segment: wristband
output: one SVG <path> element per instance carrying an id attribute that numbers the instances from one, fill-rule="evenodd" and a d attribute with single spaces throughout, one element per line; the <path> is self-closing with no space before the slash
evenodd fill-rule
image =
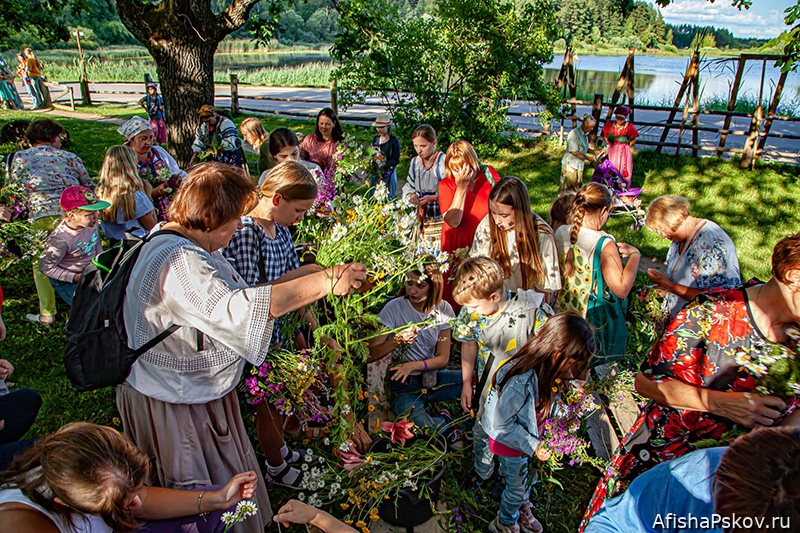
<path id="1" fill-rule="evenodd" d="M 206 513 L 201 512 L 201 504 L 203 496 L 205 492 L 206 491 L 200 491 L 198 498 L 197 507 L 198 505 L 198 515 L 202 516 L 205 523 L 207 520 L 206 516 L 208 514 Z"/>
<path id="2" fill-rule="evenodd" d="M 637 251 L 633 251 L 635 252 L 632 252 L 628 255 L 631 256 L 636 255 L 640 255 L 641 257 L 641 252 Z"/>
<path id="3" fill-rule="evenodd" d="M 423 360 L 424 367 L 424 371 L 426 372 L 428 371 L 428 367 L 427 360 Z"/>

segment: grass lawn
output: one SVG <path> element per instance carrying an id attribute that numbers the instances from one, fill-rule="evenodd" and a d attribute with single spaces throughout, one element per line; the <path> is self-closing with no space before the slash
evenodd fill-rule
<path id="1" fill-rule="evenodd" d="M 798 167 L 763 165 L 752 171 L 741 171 L 736 163 L 709 158 L 673 157 L 642 151 L 634 156 L 634 185 L 644 187 L 642 198 L 645 203 L 660 195 L 670 193 L 682 194 L 690 199 L 692 215 L 713 219 L 728 232 L 738 248 L 743 277 L 769 278 L 769 261 L 772 247 L 780 237 L 799 231 L 797 215 L 800 198 Z M 9 331 L 8 339 L 0 344 L 0 357 L 8 359 L 17 367 L 14 377 L 18 387 L 30 387 L 40 391 L 45 402 L 31 434 L 38 435 L 51 431 L 70 421 L 88 420 L 120 428 L 112 389 L 77 394 L 65 378 L 62 361 L 66 307 L 60 304 L 58 320 L 53 327 L 32 324 L 25 319 L 25 314 L 37 312 L 37 300 L 28 265 L 17 264 L 0 273 L 6 299 L 3 316 Z M 551 201 L 556 196 L 563 148 L 555 141 L 520 141 L 513 148 L 501 152 L 489 161 L 501 174 L 518 176 L 528 183 L 533 210 L 547 218 Z M 543 481 L 536 486 L 534 498 L 538 506 L 537 513 L 550 532 L 574 532 L 598 476 L 587 467 L 562 469 L 556 476 L 564 488 Z M 69 148 L 81 157 L 92 177 L 97 175 L 107 148 L 122 141 L 113 124 L 53 116 L 70 132 L 72 142 Z M 609 222 L 607 229 L 619 239 L 639 247 L 645 255 L 663 259 L 669 243 L 646 229 L 631 231 L 629 219 L 619 218 Z M 459 505 L 461 512 L 477 514 L 460 526 L 472 524 L 470 531 L 484 530 L 494 510 L 467 504 L 468 498 L 456 488 L 455 481 L 463 472 L 455 471 L 445 484 L 444 497 L 451 509 Z M 298 121 L 269 117 L 260 117 L 268 131 L 280 126 L 288 126 L 304 133 L 313 132 L 313 121 Z M 141 113 L 135 107 L 101 106 L 81 111 L 122 118 Z M 31 118 L 42 113 L 0 111 L 0 126 L 18 118 Z M 367 143 L 371 138 L 372 132 L 352 126 L 344 127 Z M 410 159 L 407 154 L 400 166 L 399 175 L 405 177 Z M 283 502 L 289 494 L 274 491 L 273 503 Z M 0 155 L 15 150 L 9 145 L 0 145 Z M 470 462 L 462 460 L 461 467 L 466 468 Z M 237 124 L 245 117 L 236 117 Z"/>

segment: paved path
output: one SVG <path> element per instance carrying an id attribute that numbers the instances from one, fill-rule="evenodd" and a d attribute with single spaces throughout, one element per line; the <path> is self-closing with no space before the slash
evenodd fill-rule
<path id="1" fill-rule="evenodd" d="M 313 118 L 321 108 L 330 104 L 330 91 L 321 88 L 268 87 L 262 86 L 239 85 L 240 108 L 245 111 L 258 114 L 270 114 L 290 118 Z M 92 100 L 96 103 L 111 103 L 134 104 L 144 95 L 142 83 L 93 83 L 90 88 L 103 93 L 92 93 Z M 369 124 L 378 113 L 386 112 L 385 106 L 377 99 L 370 99 L 366 105 L 355 105 L 340 114 L 344 122 L 359 124 Z M 522 102 L 511 107 L 510 112 L 520 114 L 511 116 L 512 126 L 520 129 L 541 132 L 541 126 L 535 117 L 519 115 L 538 111 L 533 103 Z M 796 155 L 800 150 L 800 141 L 769 136 L 764 151 Z M 800 122 L 774 121 L 770 134 L 800 135 Z M 652 123 L 665 123 L 669 113 L 661 111 L 636 110 L 636 121 Z M 661 126 L 641 126 L 639 140 L 658 141 L 663 130 Z M 228 85 L 217 85 L 215 103 L 219 107 L 230 107 L 230 91 Z M 718 128 L 723 126 L 723 117 L 712 115 L 699 115 L 700 126 Z M 699 144 L 710 147 L 716 147 L 719 141 L 719 134 L 700 131 Z M 734 117 L 729 129 L 745 131 L 749 128 L 750 119 L 745 117 Z M 725 147 L 742 149 L 745 139 L 743 135 L 729 135 Z M 764 159 L 800 163 L 800 159 L 765 154 Z M 680 132 L 671 128 L 667 142 L 677 142 Z M 589 106 L 578 106 L 576 114 L 581 115 L 590 111 Z M 66 87 L 72 86 L 77 99 L 80 93 L 78 83 L 62 85 Z M 550 129 L 557 133 L 561 127 L 559 122 L 553 120 Z M 691 131 L 683 134 L 682 143 L 691 143 Z M 571 121 L 565 121 L 564 134 L 571 128 Z M 664 148 L 664 153 L 674 153 L 675 148 Z M 636 149 L 653 149 L 640 143 Z M 58 98 L 59 90 L 53 87 L 54 97 Z M 714 151 L 702 152 L 712 156 Z M 274 99 L 252 99 L 253 97 Z M 534 134 L 524 130 L 524 134 Z M 689 149 L 681 152 L 689 154 Z M 680 119 L 680 113 L 675 117 Z"/>

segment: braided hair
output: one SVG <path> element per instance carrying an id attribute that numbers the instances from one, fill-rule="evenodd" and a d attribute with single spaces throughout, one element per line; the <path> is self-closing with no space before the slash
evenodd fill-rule
<path id="1" fill-rule="evenodd" d="M 572 276 L 574 269 L 574 246 L 576 242 L 585 217 L 587 214 L 591 215 L 611 205 L 612 199 L 611 193 L 606 186 L 595 182 L 591 182 L 581 188 L 576 195 L 571 209 L 572 221 L 570 229 L 570 248 L 567 253 L 564 266 L 564 275 L 567 277 Z"/>

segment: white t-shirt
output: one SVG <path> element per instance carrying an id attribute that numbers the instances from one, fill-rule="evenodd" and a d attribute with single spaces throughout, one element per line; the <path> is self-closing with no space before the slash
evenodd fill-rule
<path id="1" fill-rule="evenodd" d="M 435 357 L 438 338 L 441 332 L 450 328 L 448 321 L 456 317 L 450 304 L 444 300 L 428 314 L 421 313 L 414 308 L 408 298 L 401 297 L 392 300 L 382 309 L 378 316 L 381 323 L 391 329 L 411 323 L 419 323 L 433 315 L 434 321 L 433 325 L 420 330 L 414 343 L 408 346 L 404 358 L 408 361 L 422 361 Z M 399 348 L 392 352 L 392 357 L 397 359 Z M 410 375 L 418 375 L 422 372 L 416 371 Z"/>
<path id="2" fill-rule="evenodd" d="M 78 513 L 75 512 L 72 527 L 69 520 L 62 515 L 50 512 L 24 495 L 20 489 L 16 488 L 4 488 L 0 490 L 0 504 L 11 503 L 20 503 L 30 507 L 40 512 L 49 518 L 56 526 L 61 533 L 112 533 L 112 529 L 105 523 L 101 517 Z"/>
<path id="3" fill-rule="evenodd" d="M 541 285 L 537 284 L 533 287 L 523 287 L 519 256 L 516 244 L 515 231 L 511 230 L 507 232 L 507 245 L 512 273 L 511 278 L 504 280 L 504 288 L 514 293 L 519 289 L 529 289 L 534 288 L 541 292 L 554 292 L 561 289 L 561 277 L 556 246 L 554 240 L 549 233 L 538 232 L 537 237 L 540 255 L 540 259 L 545 271 L 544 281 Z M 472 247 L 470 251 L 470 257 L 491 257 L 491 235 L 488 214 L 479 224 L 476 230 Z M 539 222 L 545 224 L 543 220 Z"/>
<path id="4" fill-rule="evenodd" d="M 579 231 L 576 245 L 584 257 L 590 264 L 593 260 L 596 245 L 603 236 L 611 237 L 603 243 L 603 248 L 611 244 L 616 242 L 613 236 L 604 231 L 599 231 L 583 227 Z M 559 227 L 555 234 L 555 240 L 558 253 L 558 257 L 562 257 L 568 250 L 570 246 L 570 233 L 571 225 L 564 225 Z"/>

